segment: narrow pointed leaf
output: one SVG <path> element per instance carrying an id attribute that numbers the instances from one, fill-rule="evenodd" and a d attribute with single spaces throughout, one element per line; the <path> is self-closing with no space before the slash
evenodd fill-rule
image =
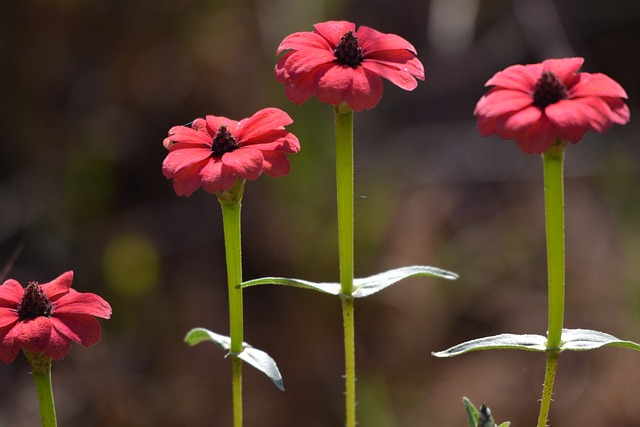
<path id="1" fill-rule="evenodd" d="M 267 353 L 258 349 L 254 348 L 245 342 L 243 342 L 243 350 L 237 357 L 265 374 L 280 390 L 284 391 L 282 376 L 281 375 L 274 359 L 270 357 Z M 204 328 L 194 328 L 187 333 L 185 340 L 191 347 L 204 341 L 208 341 L 212 342 L 220 348 L 229 352 L 231 344 L 231 340 L 229 337 L 217 334 Z"/>
<path id="2" fill-rule="evenodd" d="M 274 359 L 270 357 L 267 353 L 258 349 L 251 347 L 245 347 L 238 357 L 260 371 L 267 375 L 278 388 L 282 391 L 284 391 L 283 380 Z"/>
<path id="3" fill-rule="evenodd" d="M 409 266 L 391 270 L 368 277 L 354 280 L 354 288 L 353 297 L 358 298 L 369 296 L 382 290 L 404 279 L 413 277 L 424 276 L 437 277 L 450 280 L 454 280 L 458 278 L 456 274 L 448 271 L 433 267 L 427 266 Z"/>
<path id="4" fill-rule="evenodd" d="M 546 351 L 546 343 L 547 339 L 543 336 L 534 334 L 503 334 L 499 335 L 486 337 L 465 342 L 452 347 L 446 350 L 432 353 L 433 356 L 440 357 L 451 357 L 474 351 L 496 349 L 516 349 L 530 351 L 538 351 L 542 352 Z"/>
<path id="5" fill-rule="evenodd" d="M 463 402 L 467 416 L 469 427 L 476 427 L 479 414 L 479 412 L 472 403 L 467 397 L 463 397 Z"/>
<path id="6" fill-rule="evenodd" d="M 584 351 L 599 348 L 603 346 L 611 346 L 627 348 L 640 351 L 640 344 L 630 341 L 621 340 L 609 334 L 597 331 L 581 329 L 563 329 L 562 338 L 561 351 L 565 350 Z"/>
<path id="7" fill-rule="evenodd" d="M 242 283 L 239 287 L 244 288 L 259 285 L 269 284 L 282 285 L 306 289 L 311 289 L 333 295 L 340 295 L 340 284 L 336 283 L 317 283 L 300 279 L 296 279 L 279 277 L 266 277 L 264 278 L 254 279 Z"/>
<path id="8" fill-rule="evenodd" d="M 452 280 L 459 278 L 456 274 L 448 271 L 433 267 L 425 266 L 411 266 L 391 270 L 368 277 L 354 279 L 354 291 L 352 295 L 355 298 L 360 298 L 368 296 L 378 292 L 404 279 L 412 277 L 424 276 L 437 277 Z M 295 279 L 279 277 L 267 277 L 247 281 L 242 283 L 240 287 L 244 288 L 257 285 L 270 284 L 283 285 L 315 290 L 332 295 L 340 295 L 341 287 L 339 283 L 331 282 L 322 282 L 318 283 L 300 279 Z"/>
<path id="9" fill-rule="evenodd" d="M 510 422 L 508 421 L 502 423 L 497 427 L 510 427 Z"/>

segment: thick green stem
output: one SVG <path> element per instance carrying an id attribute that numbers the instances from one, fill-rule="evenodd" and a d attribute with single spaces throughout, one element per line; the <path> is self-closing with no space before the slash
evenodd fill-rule
<path id="1" fill-rule="evenodd" d="M 563 324 L 565 293 L 565 258 L 564 235 L 564 212 L 563 173 L 564 143 L 560 143 L 543 154 L 545 207 L 548 279 L 548 336 L 547 349 L 559 349 Z"/>
<path id="2" fill-rule="evenodd" d="M 244 180 L 240 180 L 233 188 L 225 192 L 217 193 L 222 209 L 228 285 L 228 290 L 230 325 L 230 336 L 231 340 L 230 351 L 232 359 L 232 383 L 234 427 L 242 427 L 242 360 L 237 357 L 243 351 L 243 306 L 242 289 L 238 287 L 242 282 L 241 233 L 241 203 L 244 187 Z"/>
<path id="3" fill-rule="evenodd" d="M 43 355 L 24 351 L 25 355 L 31 364 L 32 368 L 32 374 L 35 381 L 37 395 L 39 403 L 42 427 L 56 427 L 57 423 L 51 379 L 51 359 Z"/>
<path id="4" fill-rule="evenodd" d="M 548 330 L 546 370 L 538 422 L 538 427 L 546 427 L 549 412 L 561 341 L 564 313 L 565 290 L 564 201 L 563 176 L 563 167 L 565 144 L 560 141 L 543 155 L 545 209 L 547 252 L 548 284 Z"/>
<path id="5" fill-rule="evenodd" d="M 339 260 L 343 318 L 345 357 L 346 427 L 355 427 L 356 423 L 355 356 L 354 311 L 354 302 L 352 297 L 354 272 L 354 167 L 353 144 L 353 111 L 344 105 L 335 107 L 336 157 L 336 173 L 339 245 Z"/>

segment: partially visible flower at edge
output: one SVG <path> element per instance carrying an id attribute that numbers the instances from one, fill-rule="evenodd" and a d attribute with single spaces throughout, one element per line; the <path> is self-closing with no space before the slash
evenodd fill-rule
<path id="1" fill-rule="evenodd" d="M 477 103 L 473 114 L 477 116 L 478 128 L 482 136 L 498 135 L 504 139 L 515 139 L 521 150 L 531 154 L 541 154 L 551 147 L 557 139 L 578 143 L 589 129 L 602 133 L 609 129 L 614 123 L 625 124 L 630 120 L 630 110 L 623 100 L 627 98 L 626 92 L 616 81 L 601 73 L 575 73 L 584 63 L 584 58 L 575 57 L 560 59 L 549 59 L 537 64 L 511 66 L 495 74 L 484 86 L 493 86 Z"/>
<path id="2" fill-rule="evenodd" d="M 21 348 L 32 353 L 41 353 L 52 359 L 61 360 L 68 352 L 73 341 L 87 347 L 98 342 L 101 336 L 100 324 L 94 316 L 106 319 L 110 318 L 112 313 L 111 306 L 101 297 L 92 293 L 82 293 L 71 289 L 74 272 L 68 271 L 50 282 L 43 284 L 32 282 L 25 288 L 14 279 L 7 280 L 0 287 L 0 359 L 5 363 L 12 363 Z"/>
<path id="3" fill-rule="evenodd" d="M 282 41 L 277 50 L 277 55 L 289 49 L 279 60 L 275 68 L 275 76 L 278 82 L 285 83 L 286 96 L 299 106 L 315 94 L 320 101 L 336 106 L 345 103 L 355 112 L 375 107 L 381 99 L 383 92 L 382 78 L 387 79 L 404 90 L 414 90 L 417 86 L 416 79 L 425 80 L 424 65 L 416 58 L 417 52 L 413 45 L 401 37 L 394 34 L 386 34 L 362 25 L 356 30 L 355 24 L 345 21 L 331 21 L 316 24 L 314 32 L 299 32 L 289 35 Z"/>
<path id="4" fill-rule="evenodd" d="M 238 121 L 211 115 L 194 120 L 190 126 L 176 126 L 170 129 L 169 135 L 164 141 L 164 145 L 169 151 L 162 165 L 163 174 L 168 179 L 173 179 L 174 190 L 178 196 L 189 196 L 201 187 L 206 191 L 212 193 L 229 190 L 240 179 L 255 180 L 264 172 L 273 177 L 279 177 L 288 174 L 290 166 L 287 154 L 296 153 L 301 149 L 297 137 L 283 128 L 293 122 L 285 112 L 276 108 L 267 108 L 259 111 L 249 118 Z"/>

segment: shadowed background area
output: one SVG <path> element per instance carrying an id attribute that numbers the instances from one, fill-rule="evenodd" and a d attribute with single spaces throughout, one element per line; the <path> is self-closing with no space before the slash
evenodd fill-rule
<path id="1" fill-rule="evenodd" d="M 63 362 L 54 363 L 53 379 L 60 426 L 231 426 L 230 364 L 213 344 L 188 348 L 182 341 L 187 330 L 198 325 L 226 335 L 228 323 L 221 213 L 215 197 L 200 190 L 189 198 L 178 198 L 162 175 L 163 139 L 170 127 L 210 114 L 242 119 L 267 106 L 281 107 L 295 119 L 289 129 L 299 137 L 303 150 L 291 158 L 291 175 L 277 179 L 266 177 L 247 184 L 243 206 L 244 279 L 276 275 L 320 281 L 338 280 L 332 109 L 314 99 L 297 108 L 273 77 L 276 46 L 287 35 L 328 19 L 345 19 L 404 37 L 415 45 L 428 79 L 409 94 L 388 83 L 380 106 L 355 116 L 356 201 L 356 276 L 414 264 L 433 265 L 460 273 L 458 282 L 416 278 L 356 303 L 359 425 L 366 427 L 465 426 L 461 397 L 489 405 L 498 420 L 511 420 L 513 426 L 534 425 L 543 381 L 544 355 L 511 351 L 482 352 L 444 360 L 429 355 L 462 341 L 503 332 L 546 333 L 546 273 L 541 159 L 521 153 L 514 143 L 478 136 L 472 112 L 487 79 L 509 65 L 575 55 L 586 57 L 583 71 L 606 73 L 628 90 L 632 121 L 603 135 L 590 133 L 566 155 L 567 302 L 565 327 L 598 329 L 625 339 L 640 341 L 640 129 L 636 121 L 640 95 L 640 3 L 628 0 L 482 0 L 354 0 L 134 1 L 61 0 L 56 2 L 4 2 L 0 8 L 0 136 L 4 152 L 0 159 L 0 262 L 8 278 L 45 282 L 72 268 L 77 291 L 96 292 L 113 304 L 114 318 L 103 322 L 103 341 L 88 350 L 76 345 Z M 309 291 L 280 287 L 259 287 L 245 291 L 245 340 L 276 358 L 288 390 L 282 394 L 259 372 L 245 368 L 245 425 L 267 427 L 322 427 L 343 425 L 343 363 L 340 309 L 337 299 Z M 603 425 L 636 427 L 640 418 L 640 353 L 610 348 L 584 353 L 562 353 L 550 421 L 553 426 Z M 11 365 L 0 365 L 0 426 L 35 426 L 39 420 L 35 391 L 26 361 L 21 356 Z"/>

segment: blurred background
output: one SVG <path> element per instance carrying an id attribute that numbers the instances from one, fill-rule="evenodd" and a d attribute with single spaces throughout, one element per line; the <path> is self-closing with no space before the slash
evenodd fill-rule
<path id="1" fill-rule="evenodd" d="M 546 327 L 546 273 L 541 158 L 522 154 L 513 142 L 478 136 L 472 111 L 493 73 L 513 64 L 577 55 L 586 58 L 582 71 L 607 73 L 628 91 L 632 122 L 602 135 L 591 133 L 566 152 L 567 305 L 565 327 L 599 329 L 625 339 L 640 341 L 640 129 L 637 121 L 640 91 L 640 2 L 632 0 L 401 0 L 106 1 L 92 0 L 4 1 L 0 7 L 0 141 L 0 262 L 4 278 L 45 282 L 72 268 L 75 272 L 74 289 L 101 294 L 113 305 L 113 319 L 103 322 L 102 342 L 88 350 L 75 345 L 63 362 L 53 363 L 53 381 L 60 426 L 231 426 L 230 364 L 213 344 L 187 348 L 182 339 L 190 328 L 200 326 L 228 334 L 226 282 L 220 208 L 215 197 L 200 190 L 189 198 L 178 198 L 160 171 L 165 152 L 161 144 L 169 128 L 212 113 L 240 120 L 269 105 L 282 108 L 295 119 L 289 129 L 299 137 L 303 150 L 291 158 L 291 174 L 278 180 L 266 177 L 247 184 L 243 207 L 244 279 L 275 275 L 322 281 L 338 280 L 332 108 L 313 99 L 296 108 L 273 77 L 277 45 L 287 35 L 328 19 L 344 19 L 401 36 L 415 44 L 428 78 L 411 94 L 385 82 L 385 97 L 376 109 L 356 114 L 356 276 L 361 277 L 397 267 L 418 264 L 437 266 L 460 273 L 460 280 L 412 279 L 356 304 L 359 425 L 366 427 L 466 426 L 461 396 L 489 405 L 498 421 L 511 420 L 514 427 L 535 424 L 543 381 L 544 355 L 512 351 L 479 352 L 452 359 L 436 359 L 429 354 L 466 340 L 504 332 L 545 334 Z M 264 286 L 245 291 L 245 340 L 276 358 L 288 391 L 280 393 L 263 374 L 245 368 L 245 425 L 267 427 L 319 427 L 343 425 L 343 362 L 340 305 L 336 298 L 300 289 Z M 640 424 L 640 353 L 610 347 L 586 353 L 562 353 L 550 421 L 553 426 L 602 425 L 622 427 Z M 34 426 L 40 424 L 35 391 L 26 361 L 21 355 L 13 364 L 0 366 L 0 426 Z"/>

